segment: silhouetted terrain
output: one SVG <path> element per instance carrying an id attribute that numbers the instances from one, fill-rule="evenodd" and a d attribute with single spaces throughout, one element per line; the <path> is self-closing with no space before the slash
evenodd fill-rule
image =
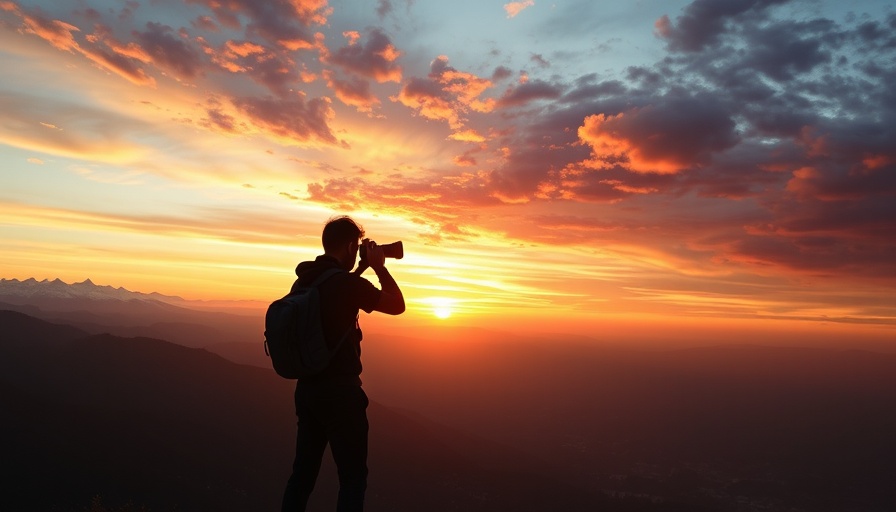
<path id="1" fill-rule="evenodd" d="M 90 335 L 66 326 L 50 324 L 16 312 L 0 311 L 0 403 L 5 416 L 0 428 L 4 491 L 0 497 L 0 510 L 81 510 L 98 494 L 105 503 L 134 503 L 154 510 L 276 510 L 292 458 L 295 419 L 291 399 L 293 383 L 277 377 L 272 371 L 231 363 L 214 354 L 153 339 Z M 528 458 L 508 449 L 389 409 L 373 402 L 369 410 L 372 426 L 370 510 L 508 510 L 587 509 L 605 500 L 544 476 Z M 335 498 L 335 471 L 328 462 L 323 471 L 312 510 L 331 509 Z M 482 455 L 500 458 L 501 462 L 485 470 L 475 460 Z M 475 457 L 449 447 L 463 438 Z"/>
<path id="2" fill-rule="evenodd" d="M 896 401 L 896 356 L 862 351 L 726 346 L 654 351 L 595 345 L 589 342 L 509 337 L 460 329 L 439 334 L 443 339 L 365 333 L 365 387 L 371 397 L 371 473 L 369 511 L 476 510 L 888 511 L 896 509 Z M 32 510 L 84 508 L 95 494 L 110 503 L 145 503 L 153 510 L 276 510 L 283 480 L 288 476 L 294 430 L 290 383 L 273 375 L 257 343 L 225 345 L 221 353 L 238 360 L 250 359 L 264 368 L 236 364 L 209 352 L 150 339 L 96 335 L 11 312 L 0 312 L 0 407 L 4 480 L 12 491 L 0 500 L 0 510 L 23 501 Z M 331 509 L 335 493 L 334 470 L 327 462 L 313 501 L 315 511 Z"/>

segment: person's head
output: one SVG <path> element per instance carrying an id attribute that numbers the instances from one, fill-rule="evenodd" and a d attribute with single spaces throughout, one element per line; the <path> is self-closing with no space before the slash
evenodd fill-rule
<path id="1" fill-rule="evenodd" d="M 360 241 L 364 234 L 363 228 L 348 216 L 340 216 L 329 219 L 322 232 L 322 242 L 325 254 L 336 258 L 347 271 L 355 267 Z"/>

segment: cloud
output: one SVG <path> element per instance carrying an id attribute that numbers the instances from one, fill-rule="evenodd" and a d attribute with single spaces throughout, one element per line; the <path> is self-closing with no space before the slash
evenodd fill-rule
<path id="1" fill-rule="evenodd" d="M 248 35 L 257 35 L 270 43 L 291 51 L 315 48 L 317 44 L 312 26 L 326 24 L 332 9 L 326 0 L 269 0 L 262 2 L 254 0 L 230 0 L 223 2 L 216 0 L 186 0 L 190 3 L 202 5 L 211 10 L 217 22 L 231 29 L 241 29 L 240 14 L 249 19 L 246 29 Z"/>
<path id="2" fill-rule="evenodd" d="M 199 207 L 180 215 L 168 214 L 113 213 L 87 209 L 70 209 L 28 205 L 0 200 L 0 213 L 7 214 L 24 215 L 36 226 L 62 227 L 80 230 L 117 231 L 144 234 L 148 233 L 171 236 L 181 240 L 185 238 L 228 240 L 244 243 L 278 243 L 295 244 L 296 223 L 303 223 L 302 219 L 291 218 L 282 214 L 226 207 Z M 308 232 L 319 230 L 319 221 L 309 222 Z"/>
<path id="3" fill-rule="evenodd" d="M 473 153 L 468 151 L 461 155 L 456 156 L 454 159 L 455 166 L 456 165 L 463 167 L 475 166 L 477 164 L 477 160 L 473 155 Z"/>
<path id="4" fill-rule="evenodd" d="M 327 205 L 335 209 L 344 211 L 365 210 L 402 215 L 429 225 L 439 233 L 436 237 L 444 235 L 453 238 L 465 238 L 455 231 L 454 235 L 446 234 L 469 214 L 464 209 L 495 206 L 501 203 L 489 194 L 488 177 L 482 173 L 463 173 L 456 176 L 439 177 L 426 173 L 425 175 L 409 176 L 398 174 L 386 177 L 361 177 L 357 176 L 333 178 L 307 185 L 307 200 Z"/>
<path id="5" fill-rule="evenodd" d="M 320 143 L 335 145 L 340 143 L 333 134 L 328 124 L 334 115 L 328 98 L 314 98 L 307 101 L 301 96 L 286 99 L 267 97 L 262 98 L 250 97 L 238 97 L 231 100 L 234 106 L 238 109 L 257 127 L 283 140 L 285 144 L 302 145 Z"/>
<path id="6" fill-rule="evenodd" d="M 115 51 L 111 52 L 105 50 L 97 45 L 87 43 L 80 50 L 83 55 L 100 67 L 116 74 L 137 85 L 154 87 L 156 84 L 155 78 L 149 75 L 145 69 L 139 63 L 139 61 L 124 54 Z"/>
<path id="7" fill-rule="evenodd" d="M 746 225 L 746 234 L 740 235 L 729 241 L 723 248 L 726 257 L 754 265 L 781 266 L 799 273 L 835 276 L 840 275 L 863 276 L 871 282 L 896 284 L 896 261 L 891 257 L 896 249 L 896 228 L 888 220 L 896 216 L 896 203 L 890 198 L 876 197 L 837 202 L 810 200 L 796 202 L 782 201 L 773 206 L 774 217 L 771 222 Z"/>
<path id="8" fill-rule="evenodd" d="M 85 107 L 70 103 L 64 99 L 33 96 L 22 93 L 0 92 L 0 143 L 36 152 L 95 162 L 121 164 L 133 164 L 146 158 L 149 150 L 138 141 L 148 135 L 159 137 L 163 135 L 151 124 L 141 122 L 117 112 Z"/>
<path id="9" fill-rule="evenodd" d="M 497 105 L 502 108 L 519 106 L 527 104 L 537 100 L 550 100 L 559 98 L 563 94 L 563 89 L 560 85 L 552 84 L 541 80 L 529 81 L 527 80 L 515 87 L 508 88 L 498 101 Z"/>
<path id="10" fill-rule="evenodd" d="M 448 137 L 451 139 L 460 141 L 481 143 L 487 141 L 486 137 L 482 135 L 473 129 L 467 129 L 465 130 L 461 130 L 453 133 Z"/>
<path id="11" fill-rule="evenodd" d="M 734 23 L 734 19 L 754 18 L 763 14 L 765 10 L 772 6 L 785 3 L 790 0 L 742 0 L 734 2 L 718 2 L 714 0 L 695 0 L 684 9 L 684 14 L 676 19 L 674 23 L 665 15 L 656 21 L 655 28 L 659 36 L 666 39 L 670 49 L 674 51 L 697 52 L 709 47 L 716 46 L 724 33 L 730 29 L 729 24 Z"/>
<path id="12" fill-rule="evenodd" d="M 396 63 L 401 54 L 395 47 L 387 35 L 381 29 L 370 29 L 366 44 L 359 43 L 361 36 L 356 32 L 349 32 L 345 34 L 349 40 L 349 44 L 334 51 L 328 55 L 324 55 L 324 60 L 347 71 L 375 80 L 380 83 L 387 82 L 400 82 L 402 77 L 402 67 Z"/>
<path id="13" fill-rule="evenodd" d="M 465 116 L 470 111 L 486 113 L 494 109 L 495 101 L 490 98 L 482 98 L 483 93 L 494 85 L 491 81 L 466 72 L 459 71 L 448 65 L 448 57 L 440 56 L 432 62 L 430 73 L 427 78 L 413 78 L 406 82 L 398 96 L 392 99 L 416 110 L 421 115 L 430 119 L 447 121 L 450 127 L 456 130 L 462 128 L 466 120 Z"/>
<path id="14" fill-rule="evenodd" d="M 33 34 L 45 40 L 57 49 L 70 52 L 80 50 L 73 34 L 81 29 L 64 21 L 51 19 L 42 12 L 39 7 L 27 12 L 14 2 L 7 1 L 0 4 L 0 8 L 5 11 L 11 12 L 22 19 L 22 32 Z"/>
<path id="15" fill-rule="evenodd" d="M 494 82 L 505 80 L 513 75 L 512 71 L 506 67 L 502 66 L 497 66 L 492 75 L 491 80 Z"/>
<path id="16" fill-rule="evenodd" d="M 550 67 L 550 62 L 545 59 L 541 54 L 534 53 L 530 55 L 530 61 L 542 68 L 546 68 Z"/>
<path id="17" fill-rule="evenodd" d="M 892 254 L 896 161 L 896 70 L 896 15 L 823 19 L 807 9 L 797 18 L 781 0 L 696 1 L 653 25 L 665 52 L 654 64 L 633 66 L 614 75 L 586 67 L 578 77 L 566 75 L 570 59 L 556 48 L 538 47 L 514 54 L 485 50 L 474 72 L 456 69 L 441 55 L 421 74 L 412 67 L 417 54 L 440 55 L 418 47 L 407 32 L 389 37 L 383 29 L 328 26 L 331 9 L 325 1 L 188 0 L 192 7 L 181 23 L 209 40 L 155 21 L 134 27 L 134 17 L 149 14 L 145 5 L 98 11 L 81 8 L 74 19 L 88 20 L 93 32 L 39 10 L 0 0 L 0 6 L 22 33 L 38 36 L 55 48 L 80 56 L 136 85 L 153 86 L 163 73 L 208 87 L 193 104 L 201 111 L 196 124 L 223 134 L 265 133 L 290 146 L 343 146 L 338 129 L 360 129 L 355 122 L 337 123 L 330 97 L 366 114 L 382 107 L 379 91 L 394 88 L 389 114 L 396 130 L 403 124 L 401 114 L 413 113 L 440 126 L 424 171 L 404 160 L 366 162 L 367 172 L 348 175 L 324 154 L 308 156 L 305 165 L 327 166 L 327 177 L 307 189 L 312 202 L 395 211 L 443 228 L 479 224 L 528 240 L 590 244 L 611 240 L 692 273 L 701 267 L 769 273 L 798 270 L 815 275 L 895 273 L 885 257 Z M 45 107 L 29 112 L 5 97 L 3 141 L 29 150 L 81 157 L 111 149 L 103 161 L 133 158 L 147 148 L 115 131 L 100 132 L 96 126 L 120 127 L 123 120 L 92 126 L 90 112 L 77 124 Z M 395 1 L 381 0 L 367 9 L 399 25 Z M 514 16 L 533 2 L 515 2 L 504 7 Z M 503 231 L 488 219 L 501 217 L 512 224 Z M 65 127 L 64 132 L 43 129 L 38 120 Z M 329 51 L 324 41 L 340 41 Z"/>
<path id="18" fill-rule="evenodd" d="M 219 32 L 220 28 L 214 21 L 211 17 L 202 15 L 191 21 L 191 25 L 195 28 L 205 31 L 210 32 Z"/>
<path id="19" fill-rule="evenodd" d="M 834 25 L 830 20 L 815 20 L 808 22 L 786 22 L 756 29 L 757 33 L 751 38 L 757 43 L 748 50 L 749 55 L 748 64 L 768 77 L 778 81 L 788 81 L 802 74 L 809 73 L 818 66 L 832 61 L 832 53 L 825 49 L 824 37 L 832 32 Z"/>
<path id="20" fill-rule="evenodd" d="M 516 2 L 511 2 L 504 5 L 504 9 L 507 14 L 507 18 L 512 18 L 516 16 L 525 9 L 535 5 L 534 0 L 526 0 L 522 1 Z"/>
<path id="21" fill-rule="evenodd" d="M 368 81 L 356 78 L 345 80 L 337 78 L 330 72 L 325 71 L 324 76 L 327 81 L 328 86 L 333 90 L 337 98 L 347 105 L 355 107 L 360 112 L 370 113 L 381 102 L 372 92 Z"/>
<path id="22" fill-rule="evenodd" d="M 197 76 L 203 68 L 199 53 L 187 42 L 177 37 L 171 27 L 156 22 L 147 22 L 145 31 L 135 31 L 134 35 L 145 53 L 152 57 L 154 63 L 166 68 L 182 78 L 191 79 Z"/>
<path id="23" fill-rule="evenodd" d="M 199 124 L 207 128 L 233 134 L 237 133 L 242 128 L 246 127 L 238 123 L 235 117 L 225 112 L 220 101 L 212 97 L 208 102 L 208 106 L 206 109 L 207 118 L 200 120 Z"/>
<path id="24" fill-rule="evenodd" d="M 45 40 L 57 49 L 83 55 L 101 68 L 114 73 L 137 85 L 152 86 L 156 84 L 155 79 L 140 65 L 149 62 L 150 56 L 134 43 L 122 44 L 111 37 L 107 28 L 98 24 L 96 32 L 85 37 L 81 44 L 76 39 L 75 34 L 80 32 L 79 28 L 63 21 L 50 19 L 38 9 L 28 13 L 12 2 L 6 2 L 2 4 L 3 10 L 11 12 L 22 18 L 22 32 L 33 34 Z"/>
<path id="25" fill-rule="evenodd" d="M 593 164 L 598 167 L 621 165 L 636 172 L 675 173 L 689 168 L 707 164 L 712 153 L 726 150 L 734 146 L 739 140 L 735 130 L 735 123 L 722 105 L 704 98 L 683 97 L 679 98 L 662 98 L 655 104 L 612 115 L 599 114 L 588 116 L 578 131 L 580 139 L 592 147 L 594 153 Z"/>
<path id="26" fill-rule="evenodd" d="M 394 12 L 394 8 L 393 4 L 391 0 L 378 0 L 377 3 L 376 13 L 379 18 L 382 19 Z M 413 5 L 415 0 L 405 0 L 406 6 L 409 10 Z"/>

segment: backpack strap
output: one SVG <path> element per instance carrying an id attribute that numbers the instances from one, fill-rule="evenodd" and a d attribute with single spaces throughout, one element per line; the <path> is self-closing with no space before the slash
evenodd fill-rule
<path id="1" fill-rule="evenodd" d="M 334 275 L 345 270 L 337 267 L 333 267 L 326 270 L 321 273 L 312 283 L 308 288 L 316 288 L 329 278 Z"/>

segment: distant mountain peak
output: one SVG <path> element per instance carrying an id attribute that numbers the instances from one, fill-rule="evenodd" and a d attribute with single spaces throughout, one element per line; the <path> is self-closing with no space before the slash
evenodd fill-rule
<path id="1" fill-rule="evenodd" d="M 179 307 L 212 311 L 232 312 L 236 309 L 243 310 L 245 314 L 257 315 L 268 304 L 249 301 L 214 301 L 188 300 L 178 296 L 162 294 L 158 292 L 143 292 L 131 291 L 121 286 L 97 285 L 90 278 L 69 284 L 59 278 L 38 280 L 32 277 L 23 280 L 0 278 L 0 303 L 20 305 L 38 305 L 43 301 L 50 301 L 54 303 L 52 309 L 59 309 L 62 302 L 67 303 L 66 308 L 70 310 L 76 307 L 81 308 L 85 301 L 115 301 L 124 302 L 159 303 Z"/>
<path id="2" fill-rule="evenodd" d="M 26 299 L 44 298 L 49 299 L 108 300 L 128 301 L 132 300 L 172 302 L 183 300 L 178 297 L 165 296 L 154 292 L 150 294 L 130 291 L 122 287 L 116 288 L 109 286 L 98 286 L 92 280 L 88 278 L 81 282 L 69 284 L 58 278 L 52 280 L 46 279 L 39 281 L 32 277 L 21 281 L 17 279 L 1 279 L 0 284 L 0 297 Z"/>

